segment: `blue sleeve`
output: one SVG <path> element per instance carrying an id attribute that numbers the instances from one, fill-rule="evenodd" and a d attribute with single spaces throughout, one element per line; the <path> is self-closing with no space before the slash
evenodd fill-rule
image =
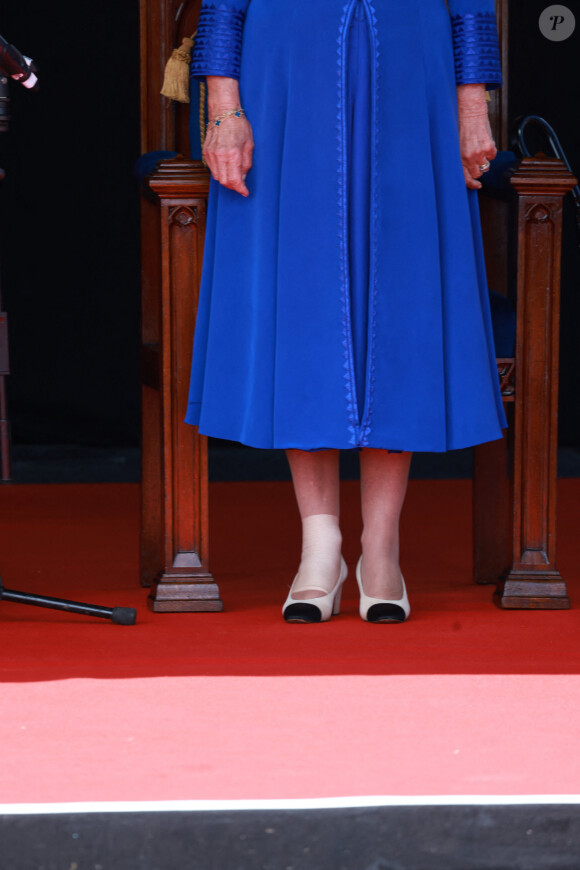
<path id="1" fill-rule="evenodd" d="M 456 84 L 485 83 L 488 89 L 500 88 L 502 81 L 499 44 L 494 0 L 449 0 L 449 5 L 452 27 L 456 77 Z"/>
<path id="2" fill-rule="evenodd" d="M 191 72 L 193 77 L 204 77 L 209 75 L 222 76 L 236 79 L 240 79 L 242 38 L 246 13 L 250 0 L 230 0 L 230 2 L 208 2 L 204 0 L 202 4 L 194 47 Z"/>

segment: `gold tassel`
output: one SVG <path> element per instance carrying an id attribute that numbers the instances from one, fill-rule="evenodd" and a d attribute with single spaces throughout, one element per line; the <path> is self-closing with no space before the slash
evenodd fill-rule
<path id="1" fill-rule="evenodd" d="M 185 103 L 190 103 L 190 66 L 195 33 L 193 36 L 184 38 L 180 47 L 173 50 L 172 54 L 166 65 L 163 85 L 161 94 L 173 100 Z"/>
<path id="2" fill-rule="evenodd" d="M 184 38 L 180 47 L 174 50 L 166 65 L 163 85 L 161 94 L 173 100 L 185 103 L 190 103 L 190 65 L 195 37 L 195 33 L 189 38 Z M 202 152 L 206 134 L 206 81 L 200 81 L 199 121 L 201 146 Z M 207 165 L 202 157 L 204 165 Z"/>

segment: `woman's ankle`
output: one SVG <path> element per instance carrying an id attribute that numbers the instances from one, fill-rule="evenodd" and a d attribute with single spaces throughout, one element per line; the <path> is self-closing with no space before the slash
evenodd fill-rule
<path id="1" fill-rule="evenodd" d="M 293 585 L 293 597 L 299 600 L 306 600 L 318 597 L 333 589 L 340 574 L 341 562 L 342 535 L 340 530 L 338 517 L 330 514 L 317 514 L 302 518 L 303 536 L 302 553 L 299 569 Z"/>
<path id="2" fill-rule="evenodd" d="M 363 535 L 361 540 L 362 550 L 362 559 L 361 572 L 365 594 L 371 597 L 385 599 L 399 599 L 403 593 L 399 556 L 398 534 L 396 540 L 388 539 L 382 540 Z"/>

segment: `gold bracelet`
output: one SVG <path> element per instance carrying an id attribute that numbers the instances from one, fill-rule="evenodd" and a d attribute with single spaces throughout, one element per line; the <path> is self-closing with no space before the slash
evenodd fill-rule
<path id="1" fill-rule="evenodd" d="M 241 108 L 234 110 L 223 113 L 210 120 L 208 123 L 208 128 L 211 126 L 219 127 L 224 120 L 231 117 L 246 117 L 244 110 Z"/>

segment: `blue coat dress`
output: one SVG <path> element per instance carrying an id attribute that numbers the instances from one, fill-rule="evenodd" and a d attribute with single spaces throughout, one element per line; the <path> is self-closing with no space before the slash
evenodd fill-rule
<path id="1" fill-rule="evenodd" d="M 446 451 L 500 438 L 506 423 L 498 384 L 476 192 L 466 189 L 458 142 L 456 83 L 480 83 L 499 87 L 501 76 L 493 0 L 359 0 L 203 0 L 192 68 L 193 76 L 221 75 L 240 79 L 241 100 L 253 128 L 256 145 L 248 200 L 212 181 L 200 301 L 197 319 L 187 420 L 203 433 L 263 448 L 379 448 L 416 451 Z"/>

